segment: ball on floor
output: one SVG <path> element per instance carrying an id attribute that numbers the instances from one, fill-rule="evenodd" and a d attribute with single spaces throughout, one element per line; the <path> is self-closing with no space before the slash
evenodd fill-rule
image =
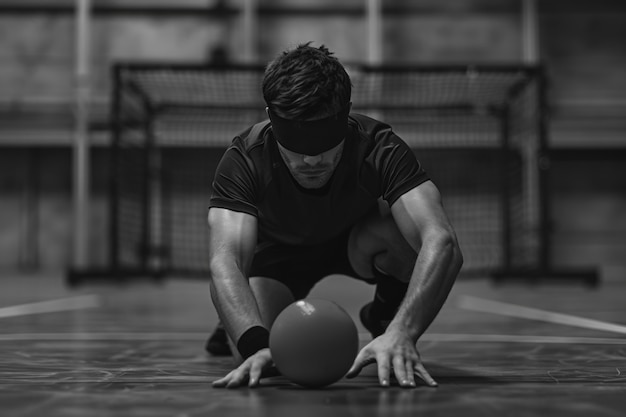
<path id="1" fill-rule="evenodd" d="M 357 328 L 349 314 L 334 302 L 321 299 L 307 299 L 294 302 L 282 311 L 276 319 L 270 331 L 270 349 L 275 364 L 280 373 L 293 382 L 305 387 L 323 387 L 336 382 L 346 375 L 357 355 L 359 345 Z"/>

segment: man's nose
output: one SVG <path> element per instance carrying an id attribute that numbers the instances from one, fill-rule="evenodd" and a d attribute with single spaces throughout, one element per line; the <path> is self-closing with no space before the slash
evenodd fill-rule
<path id="1" fill-rule="evenodd" d="M 303 162 L 306 164 L 310 166 L 314 166 L 318 164 L 322 161 L 323 157 L 323 155 L 319 154 L 321 155 L 313 155 L 315 156 L 305 155 L 303 158 Z"/>

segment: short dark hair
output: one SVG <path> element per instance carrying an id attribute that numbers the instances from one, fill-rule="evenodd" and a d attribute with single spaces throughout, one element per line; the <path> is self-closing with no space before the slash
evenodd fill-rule
<path id="1" fill-rule="evenodd" d="M 324 45 L 317 48 L 311 46 L 311 42 L 299 45 L 294 49 L 285 51 L 267 66 L 262 83 L 263 96 L 269 109 L 279 116 L 290 120 L 313 120 L 333 115 L 343 109 L 350 101 L 352 85 L 348 74 L 343 66 Z"/>

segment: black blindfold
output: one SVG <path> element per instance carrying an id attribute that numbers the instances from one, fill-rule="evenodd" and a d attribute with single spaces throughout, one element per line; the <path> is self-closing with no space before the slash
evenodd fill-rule
<path id="1" fill-rule="evenodd" d="M 319 120 L 303 121 L 289 120 L 280 117 L 270 110 L 268 112 L 270 117 L 273 133 L 277 141 L 285 148 L 293 152 L 312 156 L 321 154 L 339 145 L 346 135 L 348 130 L 348 117 L 350 106 L 346 105 L 341 111 L 333 115 Z"/>

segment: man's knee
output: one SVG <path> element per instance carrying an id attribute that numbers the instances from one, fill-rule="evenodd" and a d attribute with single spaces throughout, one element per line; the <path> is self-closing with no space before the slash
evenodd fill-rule
<path id="1" fill-rule="evenodd" d="M 375 275 L 374 267 L 386 274 L 402 281 L 408 281 L 410 276 L 418 253 L 413 249 L 402 235 L 393 218 L 389 213 L 381 213 L 369 217 L 354 227 L 350 237 L 348 251 L 350 260 L 355 271 L 365 277 L 371 277 Z"/>
<path id="2" fill-rule="evenodd" d="M 290 290 L 286 285 L 279 281 L 274 279 L 262 277 L 251 277 L 249 283 L 256 300 L 264 325 L 269 329 L 280 312 L 290 304 L 294 302 L 295 298 Z"/>

